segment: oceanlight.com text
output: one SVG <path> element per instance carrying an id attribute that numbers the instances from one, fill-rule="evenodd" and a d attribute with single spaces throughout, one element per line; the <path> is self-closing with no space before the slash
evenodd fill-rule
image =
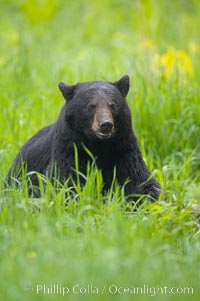
<path id="1" fill-rule="evenodd" d="M 147 295 L 151 296 L 162 295 L 194 295 L 194 288 L 189 286 L 180 286 L 150 285 L 146 284 L 137 286 L 133 285 L 129 285 L 109 284 L 102 285 L 86 284 L 76 283 L 72 285 L 65 285 L 57 283 L 45 284 L 40 284 L 30 285 L 25 289 L 29 293 L 33 293 L 39 295 L 61 295 L 63 296 L 71 294 L 80 295 L 92 295 L 103 294 L 114 295 L 118 294 L 123 295 Z"/>

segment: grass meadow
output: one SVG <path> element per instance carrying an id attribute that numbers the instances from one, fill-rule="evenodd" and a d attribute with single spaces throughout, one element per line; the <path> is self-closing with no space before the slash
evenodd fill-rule
<path id="1" fill-rule="evenodd" d="M 196 0 L 131 0 L 72 1 L 57 0 L 0 0 L 0 68 L 1 72 L 0 111 L 0 299 L 5 301 L 62 300 L 139 300 L 180 301 L 200 300 L 200 226 L 196 218 L 197 212 L 191 213 L 193 205 L 199 206 L 200 200 L 200 45 L 200 2 Z M 117 81 L 123 74 L 130 74 L 131 87 L 127 100 L 132 113 L 133 127 L 138 138 L 144 159 L 156 178 L 161 183 L 162 193 L 157 203 L 144 203 L 135 214 L 124 202 L 123 192 L 115 184 L 105 197 L 101 195 L 102 180 L 101 173 L 92 167 L 88 173 L 87 185 L 83 188 L 77 187 L 75 195 L 70 198 L 68 207 L 64 207 L 64 189 L 56 194 L 53 186 L 49 183 L 37 210 L 28 196 L 25 182 L 19 190 L 11 189 L 5 193 L 3 182 L 10 165 L 22 144 L 42 127 L 55 121 L 64 102 L 56 85 L 61 81 L 71 84 L 98 79 Z"/>

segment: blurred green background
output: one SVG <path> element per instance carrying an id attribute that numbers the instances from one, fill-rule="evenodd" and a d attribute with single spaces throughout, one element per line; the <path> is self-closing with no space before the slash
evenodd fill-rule
<path id="1" fill-rule="evenodd" d="M 71 286 L 77 283 L 84 285 L 93 284 L 101 288 L 112 283 L 126 286 L 147 284 L 151 285 L 190 286 L 194 288 L 194 294 L 157 294 L 154 300 L 200 300 L 199 279 L 200 246 L 199 239 L 200 229 L 196 219 L 190 213 L 192 204 L 200 204 L 200 91 L 199 87 L 200 69 L 200 0 L 194 0 L 129 0 L 125 1 L 115 0 L 106 1 L 38 0 L 33 1 L 17 0 L 0 0 L 0 68 L 1 72 L 0 113 L 0 253 L 1 296 L 5 300 L 48 300 L 62 297 L 25 291 L 27 285 L 35 285 L 39 283 L 60 283 Z M 9 167 L 19 149 L 27 139 L 42 127 L 56 120 L 64 101 L 56 85 L 61 81 L 71 84 L 99 79 L 115 81 L 125 74 L 129 74 L 131 79 L 131 87 L 127 100 L 132 113 L 133 124 L 144 158 L 161 185 L 163 192 L 158 202 L 148 206 L 149 214 L 141 208 L 136 215 L 127 216 L 124 209 L 114 202 L 110 202 L 107 207 L 94 202 L 88 211 L 88 203 L 80 204 L 80 208 L 69 207 L 66 213 L 62 206 L 63 198 L 57 195 L 52 203 L 46 202 L 40 214 L 33 214 L 30 205 L 23 191 L 10 191 L 10 195 L 4 201 L 3 180 Z M 70 300 L 105 300 L 105 297 L 114 300 L 147 300 L 153 298 L 148 295 L 89 295 L 71 294 L 64 297 Z M 87 184 L 93 186 L 93 178 L 90 178 Z"/>
<path id="2" fill-rule="evenodd" d="M 196 106 L 198 91 L 194 91 L 198 84 L 195 80 L 199 77 L 199 15 L 200 5 L 199 1 L 190 1 L 178 0 L 171 2 L 162 0 L 152 1 L 66 1 L 57 0 L 13 1 L 1 1 L 0 22 L 1 33 L 0 66 L 2 71 L 1 86 L 1 121 L 4 128 L 0 135 L 1 142 L 4 149 L 9 147 L 8 157 L 12 160 L 9 154 L 15 153 L 25 140 L 39 128 L 56 119 L 63 101 L 57 88 L 58 81 L 64 81 L 70 84 L 81 81 L 88 81 L 96 79 L 115 80 L 127 72 L 131 78 L 131 90 L 128 98 L 133 114 L 133 124 L 136 131 L 143 138 L 148 142 L 149 149 L 154 149 L 162 159 L 171 154 L 174 150 L 179 151 L 186 146 L 192 149 L 196 146 L 196 135 L 200 131 L 194 128 L 199 122 Z M 176 125 L 177 136 L 182 138 L 181 142 L 171 133 Z M 166 135 L 170 137 L 166 145 L 165 141 Z M 192 140 L 188 140 L 188 130 Z M 186 91 L 184 95 L 177 93 Z M 188 85 L 189 79 L 193 86 Z"/>

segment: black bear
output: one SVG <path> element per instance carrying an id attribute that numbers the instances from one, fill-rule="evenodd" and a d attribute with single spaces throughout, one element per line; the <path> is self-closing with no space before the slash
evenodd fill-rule
<path id="1" fill-rule="evenodd" d="M 75 144 L 78 151 L 79 167 L 80 172 L 86 174 L 87 162 L 91 159 L 85 149 L 87 148 L 93 155 L 96 160 L 97 167 L 102 171 L 104 186 L 104 190 L 108 190 L 112 182 L 114 170 L 115 170 L 117 181 L 121 186 L 128 180 L 125 186 L 125 193 L 127 199 L 136 200 L 141 195 L 148 195 L 152 200 L 157 199 L 160 193 L 160 186 L 156 180 L 152 177 L 143 159 L 134 133 L 132 127 L 131 114 L 125 98 L 129 90 L 129 76 L 125 75 L 119 80 L 115 82 L 99 81 L 86 82 L 73 85 L 67 85 L 63 83 L 59 83 L 59 88 L 63 95 L 66 101 L 60 113 L 57 121 L 43 128 L 26 142 L 16 157 L 14 162 L 9 171 L 8 176 L 8 183 L 12 183 L 13 178 L 20 178 L 22 169 L 21 166 L 25 166 L 27 172 L 35 171 L 47 176 L 52 172 L 52 165 L 56 166 L 57 176 L 62 184 L 71 176 L 73 178 L 75 165 L 74 146 Z M 38 178 L 32 174 L 31 181 L 33 186 L 38 186 Z"/>

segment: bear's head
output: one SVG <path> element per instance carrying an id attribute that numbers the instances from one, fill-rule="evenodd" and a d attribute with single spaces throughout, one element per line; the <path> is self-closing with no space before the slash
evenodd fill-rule
<path id="1" fill-rule="evenodd" d="M 112 139 L 120 134 L 120 132 L 124 132 L 124 128 L 131 128 L 131 120 L 130 111 L 127 104 L 126 99 L 129 89 L 129 76 L 125 75 L 119 80 L 115 82 L 98 81 L 79 83 L 72 85 L 68 85 L 64 83 L 59 83 L 59 88 L 66 100 L 65 109 L 65 118 L 68 127 L 69 127 L 87 139 L 95 139 L 102 141 L 106 141 Z"/>

